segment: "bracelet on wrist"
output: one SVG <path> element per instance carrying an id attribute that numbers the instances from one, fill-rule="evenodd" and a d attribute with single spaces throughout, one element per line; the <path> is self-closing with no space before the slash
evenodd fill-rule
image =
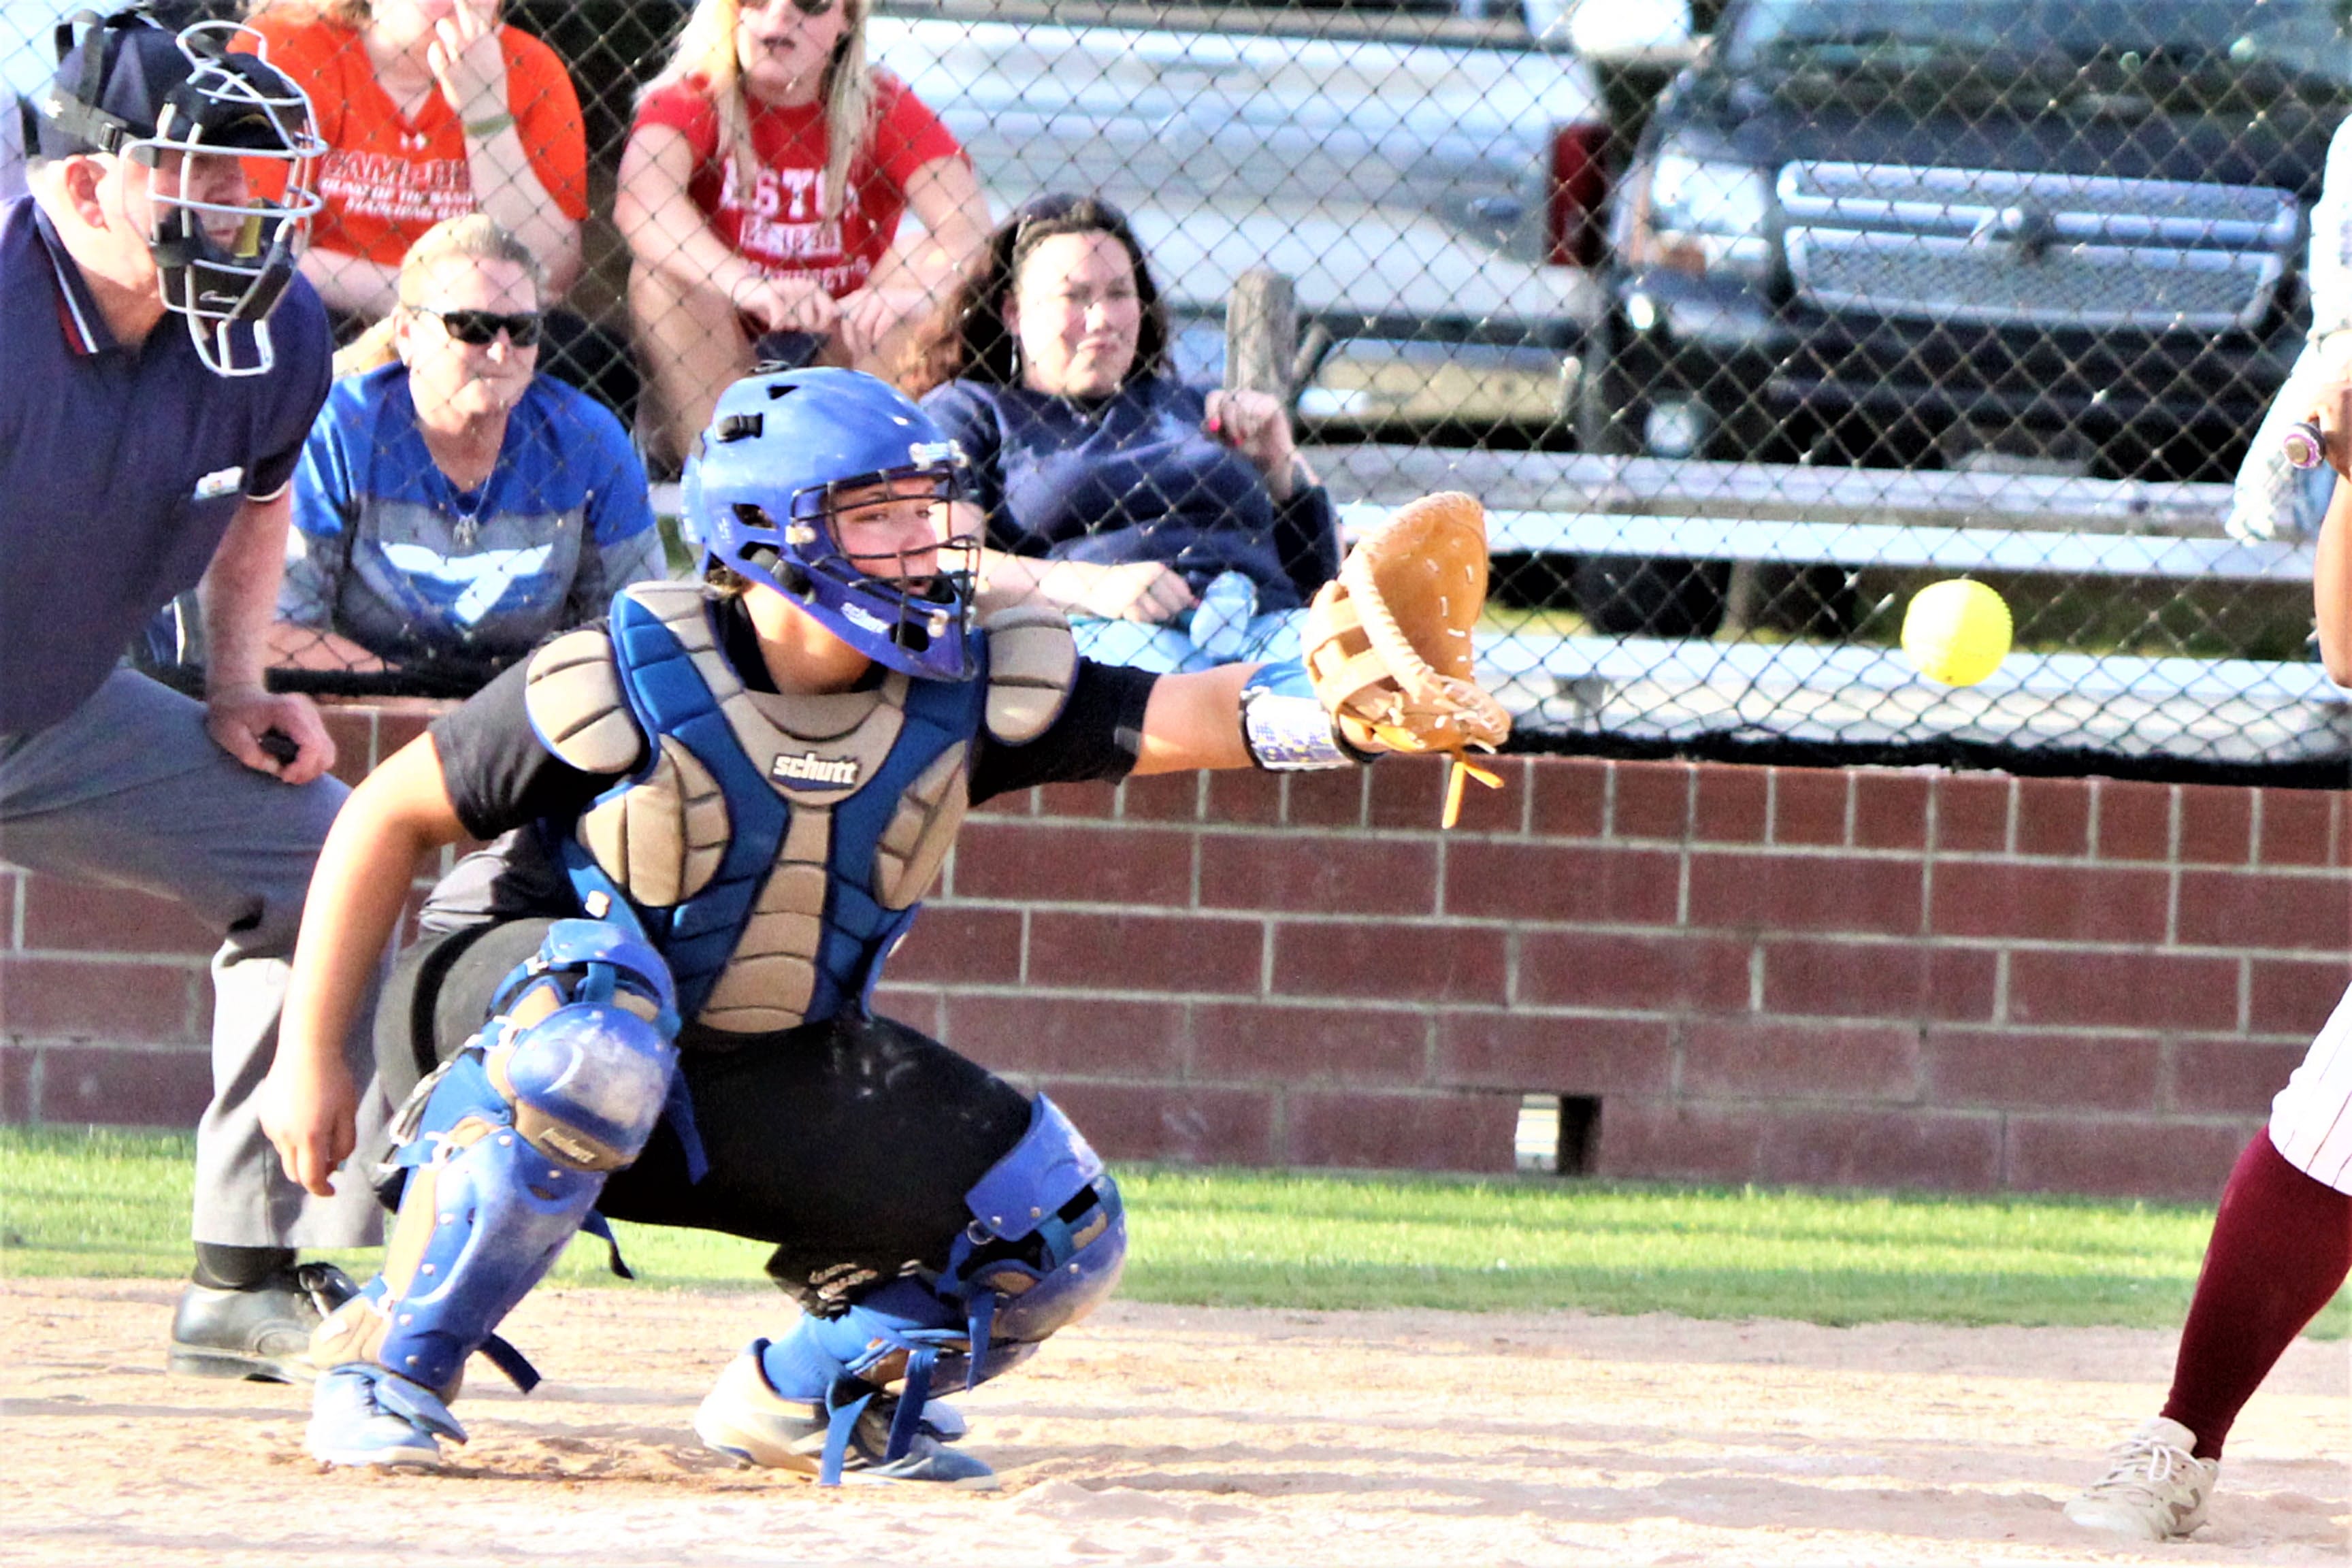
<path id="1" fill-rule="evenodd" d="M 463 130 L 468 136 L 486 139 L 516 124 L 515 116 L 509 111 L 502 111 L 481 119 L 462 121 Z"/>

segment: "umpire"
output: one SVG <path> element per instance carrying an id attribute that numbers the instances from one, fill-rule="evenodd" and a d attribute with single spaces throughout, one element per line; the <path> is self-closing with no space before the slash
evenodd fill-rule
<path id="1" fill-rule="evenodd" d="M 263 656 L 289 525 L 289 479 L 331 378 L 324 309 L 293 268 L 315 206 L 308 172 L 320 149 L 302 92 L 253 53 L 254 37 L 221 22 L 173 32 L 135 10 L 58 28 L 59 70 L 26 125 L 30 195 L 0 205 L 0 855 L 36 872 L 172 897 L 224 937 L 212 963 L 214 1096 L 198 1129 L 193 1230 L 197 1263 L 174 1320 L 170 1364 L 180 1372 L 283 1379 L 309 1374 L 302 1352 L 338 1271 L 296 1262 L 296 1246 L 370 1246 L 377 1233 L 373 1198 L 364 1189 L 318 1200 L 282 1177 L 252 1101 L 271 1060 L 301 901 L 318 848 L 347 791 L 328 774 L 335 749 L 308 700 L 265 690 Z M 117 665 L 120 652 L 163 605 L 197 587 L 208 653 L 202 704 Z"/>

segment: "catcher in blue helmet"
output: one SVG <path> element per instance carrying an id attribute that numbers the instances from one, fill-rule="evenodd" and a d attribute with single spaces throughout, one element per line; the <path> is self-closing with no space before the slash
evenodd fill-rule
<path id="1" fill-rule="evenodd" d="M 869 376 L 824 368 L 751 376 L 722 395 L 685 477 L 686 521 L 703 549 L 708 580 L 632 586 L 601 625 L 554 639 L 377 769 L 339 817 L 312 888 L 263 1119 L 291 1177 L 318 1192 L 353 1152 L 353 1085 L 331 1047 L 395 922 L 416 855 L 469 836 L 488 843 L 438 885 L 377 1015 L 381 1075 L 404 1106 L 390 1150 L 361 1152 L 397 1216 L 383 1270 L 319 1328 L 310 1452 L 330 1465 L 429 1468 L 466 1435 L 451 1406 L 467 1358 L 479 1351 L 527 1387 L 536 1373 L 494 1331 L 577 1232 L 612 1218 L 720 1230 L 772 1245 L 767 1269 L 800 1309 L 738 1354 L 697 1411 L 700 1439 L 742 1461 L 814 1479 L 993 1486 L 944 1395 L 1010 1372 L 1113 1290 L 1128 1234 L 1117 1184 L 1065 1112 L 868 1006 L 885 959 L 912 921 L 971 804 L 1040 784 L 1206 767 L 1343 766 L 1411 738 L 1410 721 L 1367 729 L 1296 663 L 1166 677 L 1081 660 L 1064 623 L 1042 609 L 974 617 L 973 542 L 945 533 L 961 460 L 917 405 Z M 1360 702 L 1370 661 L 1355 611 L 1335 595 L 1322 649 Z"/>
<path id="2" fill-rule="evenodd" d="M 946 504 L 962 492 L 962 458 L 928 416 L 883 381 L 839 370 L 810 370 L 747 378 L 723 392 L 684 481 L 686 518 L 709 563 L 781 594 L 856 652 L 910 676 L 963 681 L 979 671 L 969 643 L 971 602 L 980 543 L 977 536 L 940 537 Z"/>

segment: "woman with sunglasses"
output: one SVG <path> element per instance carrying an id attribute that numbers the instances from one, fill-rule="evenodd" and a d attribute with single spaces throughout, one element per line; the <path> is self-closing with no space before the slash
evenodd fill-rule
<path id="1" fill-rule="evenodd" d="M 864 32 L 870 0 L 698 0 L 667 66 L 647 88 L 620 169 L 614 217 L 633 256 L 628 300 L 653 419 L 639 422 L 650 451 L 681 461 L 720 391 L 761 359 L 820 360 L 878 372 L 977 249 L 990 223 L 986 203 L 961 145 L 899 80 L 867 65 Z M 921 241 L 898 241 L 899 218 L 910 208 L 925 229 Z"/>
<path id="2" fill-rule="evenodd" d="M 311 431 L 294 480 L 295 511 L 272 650 L 281 667 L 436 673 L 468 688 L 527 652 L 547 635 L 594 617 L 621 586 L 665 575 L 642 467 L 616 417 L 598 402 L 536 370 L 543 329 L 540 274 L 529 247 L 482 214 L 436 224 L 406 253 L 394 312 L 338 358 L 339 379 Z"/>
<path id="3" fill-rule="evenodd" d="M 1193 393 L 1168 372 L 1166 315 L 1140 247 L 1122 213 L 1095 196 L 1049 195 L 1036 199 L 992 234 L 982 258 L 936 317 L 914 378 L 926 409 L 962 447 L 973 470 L 972 527 L 986 526 L 985 604 L 1044 604 L 1065 612 L 1088 657 L 1165 672 L 1296 656 L 1305 602 L 1339 570 L 1339 545 L 1330 500 L 1295 448 L 1286 409 L 1270 395 L 1242 392 Z"/>

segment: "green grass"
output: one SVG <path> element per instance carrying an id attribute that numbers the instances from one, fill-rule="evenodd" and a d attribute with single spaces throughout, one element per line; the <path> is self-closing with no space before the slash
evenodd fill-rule
<path id="1" fill-rule="evenodd" d="M 1513 1179 L 1490 1181 L 1123 1168 L 1134 1241 L 1122 1294 L 1144 1301 L 1303 1309 L 1430 1307 L 1478 1310 L 1664 1311 L 1706 1318 L 1789 1317 L 1833 1325 L 1876 1321 L 2178 1327 L 2212 1220 L 2210 1208 L 2043 1198 L 1971 1198 Z M 184 1270 L 190 1143 L 186 1136 L 92 1130 L 0 1128 L 0 1276 L 173 1277 Z M 767 1288 L 759 1271 L 765 1247 L 731 1237 L 619 1225 L 624 1247 L 646 1286 Z M 580 1285 L 604 1282 L 600 1245 L 583 1239 L 564 1260 L 557 1278 Z M 2352 1301 L 2340 1296 L 2312 1330 L 2332 1339 L 2352 1331 Z M 345 1266 L 372 1268 L 373 1254 L 352 1254 Z"/>

